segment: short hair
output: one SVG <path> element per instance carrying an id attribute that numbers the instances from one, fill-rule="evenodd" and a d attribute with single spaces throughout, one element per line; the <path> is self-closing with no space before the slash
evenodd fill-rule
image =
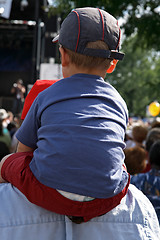
<path id="1" fill-rule="evenodd" d="M 160 117 L 157 117 L 156 120 L 155 118 L 151 124 L 151 128 L 160 127 Z"/>
<path id="2" fill-rule="evenodd" d="M 128 173 L 132 175 L 140 173 L 142 173 L 146 167 L 146 164 L 147 154 L 146 150 L 141 147 L 139 147 L 135 146 L 137 147 L 128 148 L 124 150 L 125 156 L 125 162 L 127 169 Z"/>
<path id="3" fill-rule="evenodd" d="M 147 127 L 141 124 L 133 126 L 132 130 L 132 134 L 133 140 L 139 143 L 142 143 L 146 138 L 148 130 Z"/>
<path id="4" fill-rule="evenodd" d="M 154 142 L 151 147 L 149 153 L 149 160 L 151 165 L 155 165 L 159 167 L 160 169 L 160 140 L 158 140 Z"/>
<path id="5" fill-rule="evenodd" d="M 160 128 L 158 127 L 154 127 L 156 128 L 153 128 L 150 130 L 149 131 L 146 138 L 145 149 L 149 152 L 150 149 L 152 145 L 155 141 L 160 140 Z"/>
<path id="6" fill-rule="evenodd" d="M 72 63 L 79 67 L 91 69 L 92 68 L 98 68 L 107 69 L 109 68 L 112 61 L 113 60 L 109 59 L 98 57 L 89 56 L 74 52 L 62 46 L 67 52 L 70 58 L 71 62 Z M 107 50 L 109 49 L 106 43 L 103 41 L 97 40 L 99 41 L 93 42 L 89 42 L 87 45 L 88 48 L 99 49 L 103 49 Z"/>

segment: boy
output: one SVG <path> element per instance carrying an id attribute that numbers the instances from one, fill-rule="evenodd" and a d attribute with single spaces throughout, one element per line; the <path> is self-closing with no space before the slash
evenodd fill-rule
<path id="1" fill-rule="evenodd" d="M 23 192 L 30 201 L 49 210 L 62 214 L 69 215 L 70 219 L 78 223 L 89 220 L 94 217 L 104 214 L 119 204 L 121 200 L 127 191 L 129 183 L 129 176 L 122 165 L 124 158 L 123 148 L 125 147 L 124 138 L 127 122 L 127 108 L 125 103 L 116 90 L 104 81 L 106 70 L 110 73 L 113 59 L 115 64 L 117 60 L 122 60 L 125 54 L 119 52 L 120 34 L 120 30 L 117 24 L 117 20 L 105 11 L 94 8 L 80 8 L 71 12 L 64 21 L 60 31 L 60 35 L 55 38 L 53 42 L 59 41 L 60 47 L 62 70 L 64 78 L 60 80 L 39 94 L 32 105 L 26 117 L 17 134 L 19 142 L 17 153 L 3 159 L 1 173 L 3 179 L 10 182 Z"/>

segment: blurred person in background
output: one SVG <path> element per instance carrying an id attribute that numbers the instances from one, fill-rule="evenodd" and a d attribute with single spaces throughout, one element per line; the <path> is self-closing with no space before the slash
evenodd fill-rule
<path id="1" fill-rule="evenodd" d="M 151 167 L 151 170 L 148 172 L 141 174 L 136 175 L 131 177 L 131 183 L 133 184 L 147 196 L 153 205 L 156 211 L 159 221 L 160 223 L 160 139 L 158 140 L 156 140 L 152 145 L 149 150 L 149 159 Z"/>
<path id="2" fill-rule="evenodd" d="M 145 125 L 145 124 L 142 123 L 134 126 L 133 125 L 132 131 L 133 141 L 135 142 L 135 146 L 143 147 L 143 148 L 145 147 L 144 143 L 145 144 L 146 137 L 147 135 L 148 129 Z"/>
<path id="3" fill-rule="evenodd" d="M 149 131 L 148 131 L 145 143 L 145 148 L 149 156 L 149 153 L 150 149 L 154 142 L 157 142 L 155 141 L 160 140 L 160 129 L 159 127 L 156 127 L 149 129 Z M 149 162 L 149 158 L 147 155 L 147 161 L 146 170 L 145 168 L 144 173 L 149 171 L 151 169 L 150 160 Z"/>
<path id="4" fill-rule="evenodd" d="M 6 112 L 8 113 L 7 123 L 8 122 L 7 128 L 10 134 L 11 138 L 12 138 L 12 137 L 16 131 L 17 129 L 16 124 L 14 120 L 15 119 L 13 113 L 10 111 Z"/>
<path id="5" fill-rule="evenodd" d="M 7 120 L 8 116 L 8 114 L 6 110 L 4 109 L 0 109 L 0 141 L 5 143 L 8 148 L 10 149 L 11 145 L 11 137 L 9 132 L 7 128 L 8 124 Z"/>
<path id="6" fill-rule="evenodd" d="M 136 147 L 131 148 L 127 148 L 124 150 L 125 156 L 125 162 L 127 169 L 127 171 L 130 173 L 128 174 L 134 175 L 140 173 L 141 173 L 145 170 L 146 166 L 147 153 L 145 149 L 144 148 L 135 146 Z"/>
<path id="7" fill-rule="evenodd" d="M 135 123 L 131 126 L 130 127 L 126 132 L 126 148 L 134 147 L 137 146 L 145 148 L 144 147 L 146 138 L 148 131 L 148 127 L 142 122 L 139 122 Z"/>
<path id="8" fill-rule="evenodd" d="M 151 128 L 154 128 L 157 127 L 155 128 L 160 127 L 160 117 L 156 117 L 152 122 L 151 124 Z"/>
<path id="9" fill-rule="evenodd" d="M 18 141 L 18 139 L 16 137 L 16 133 L 19 128 L 20 127 L 22 123 L 21 114 L 19 114 L 14 117 L 14 122 L 13 122 L 15 126 L 15 129 L 11 130 L 13 131 L 14 130 L 11 141 L 11 153 L 15 153 L 17 149 Z"/>
<path id="10" fill-rule="evenodd" d="M 24 99 L 26 91 L 26 89 L 24 85 L 23 86 L 23 82 L 22 79 L 19 79 L 15 82 L 17 83 L 14 83 L 11 89 L 11 93 L 14 97 L 13 105 L 12 107 L 12 111 L 14 115 L 17 114 L 21 113 L 23 107 Z"/>

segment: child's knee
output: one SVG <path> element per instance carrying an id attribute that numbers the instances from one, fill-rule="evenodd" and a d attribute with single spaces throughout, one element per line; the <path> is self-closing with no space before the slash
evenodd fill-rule
<path id="1" fill-rule="evenodd" d="M 7 158 L 13 154 L 15 153 L 10 153 L 12 154 L 9 154 L 3 157 L 1 161 L 0 160 L 0 165 L 4 165 L 3 164 Z"/>

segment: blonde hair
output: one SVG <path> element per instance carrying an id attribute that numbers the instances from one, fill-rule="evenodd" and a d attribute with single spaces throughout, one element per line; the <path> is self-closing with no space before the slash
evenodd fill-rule
<path id="1" fill-rule="evenodd" d="M 72 63 L 79 67 L 91 69 L 89 68 L 99 68 L 108 70 L 107 69 L 109 68 L 112 61 L 112 60 L 104 58 L 98 57 L 87 56 L 82 54 L 80 54 L 76 52 L 74 52 L 62 46 L 66 51 L 67 52 Z M 107 50 L 109 49 L 106 43 L 102 41 L 98 40 L 100 41 L 93 42 L 89 42 L 86 47 L 88 48 L 99 49 L 103 49 Z"/>

